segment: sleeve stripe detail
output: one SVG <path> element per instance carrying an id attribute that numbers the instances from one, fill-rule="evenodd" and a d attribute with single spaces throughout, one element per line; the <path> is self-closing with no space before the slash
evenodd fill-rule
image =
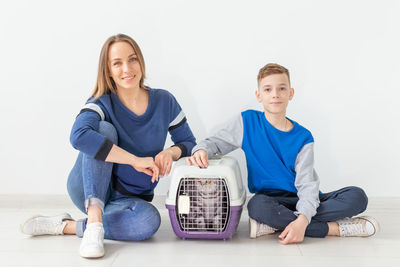
<path id="1" fill-rule="evenodd" d="M 107 139 L 105 139 L 99 150 L 94 157 L 94 158 L 98 160 L 105 161 L 111 149 L 112 149 L 113 143 L 111 140 Z"/>
<path id="2" fill-rule="evenodd" d="M 185 145 L 178 143 L 180 144 L 176 144 L 170 147 L 172 147 L 176 146 L 177 147 L 181 150 L 181 156 L 178 158 L 186 157 L 188 155 L 186 146 Z"/>
<path id="3" fill-rule="evenodd" d="M 184 117 L 178 124 L 171 126 L 168 128 L 168 131 L 171 131 L 179 127 L 185 123 L 186 123 L 187 119 L 186 121 L 186 117 Z"/>
<path id="4" fill-rule="evenodd" d="M 77 116 L 77 117 L 83 113 L 87 112 L 91 112 L 97 114 L 99 117 L 101 121 L 101 118 L 99 114 L 95 111 L 91 109 L 83 108 L 85 109 L 81 109 L 78 115 Z"/>
<path id="5" fill-rule="evenodd" d="M 180 123 L 185 117 L 185 115 L 183 111 L 181 111 L 176 117 L 169 125 L 169 128 L 174 126 Z"/>
<path id="6" fill-rule="evenodd" d="M 101 108 L 97 105 L 93 103 L 89 103 L 85 105 L 81 110 L 81 111 L 89 109 L 90 110 L 92 110 L 99 114 L 100 117 L 103 122 L 105 120 L 105 116 L 104 113 Z"/>

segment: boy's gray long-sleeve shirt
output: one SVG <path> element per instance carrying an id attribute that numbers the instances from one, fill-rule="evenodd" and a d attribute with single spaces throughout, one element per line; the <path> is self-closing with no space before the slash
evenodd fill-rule
<path id="1" fill-rule="evenodd" d="M 319 205 L 319 178 L 314 169 L 314 154 L 313 149 L 314 143 L 312 142 L 303 146 L 297 156 L 295 164 L 295 185 L 299 199 L 296 206 L 296 210 L 294 213 L 297 215 L 302 214 L 306 216 L 309 223 L 312 217 L 314 216 Z M 211 157 L 216 154 L 220 154 L 224 155 L 238 148 L 242 148 L 243 135 L 244 131 L 243 126 L 243 120 L 241 115 L 239 115 L 225 127 L 220 130 L 213 136 L 201 141 L 192 149 L 192 154 L 201 149 L 205 150 L 210 158 Z"/>

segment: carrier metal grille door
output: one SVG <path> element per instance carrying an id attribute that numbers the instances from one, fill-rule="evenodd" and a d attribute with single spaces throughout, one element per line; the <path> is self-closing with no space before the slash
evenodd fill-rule
<path id="1" fill-rule="evenodd" d="M 224 231 L 228 222 L 229 216 L 229 194 L 225 180 L 222 178 L 182 178 L 180 181 L 177 193 L 176 210 L 177 216 L 181 230 L 187 232 L 205 232 L 203 231 L 219 233 Z"/>

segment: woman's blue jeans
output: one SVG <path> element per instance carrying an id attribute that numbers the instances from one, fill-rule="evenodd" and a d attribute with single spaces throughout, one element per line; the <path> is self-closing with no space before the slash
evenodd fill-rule
<path id="1" fill-rule="evenodd" d="M 67 187 L 70 197 L 73 202 L 82 212 L 87 213 L 88 206 L 93 205 L 97 205 L 104 211 L 102 216 L 106 239 L 123 240 L 143 240 L 151 237 L 158 230 L 161 220 L 158 210 L 150 203 L 137 197 L 129 196 L 124 196 L 112 188 L 112 173 L 113 163 L 97 160 L 86 155 L 80 151 L 76 162 L 68 178 Z M 115 144 L 119 143 L 116 131 L 113 125 L 101 120 L 99 128 L 99 133 L 111 140 Z M 76 234 L 81 237 L 86 228 L 87 219 L 77 221 Z"/>

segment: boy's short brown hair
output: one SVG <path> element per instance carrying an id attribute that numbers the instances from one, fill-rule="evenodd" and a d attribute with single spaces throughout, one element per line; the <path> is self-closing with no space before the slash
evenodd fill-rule
<path id="1" fill-rule="evenodd" d="M 290 84 L 290 77 L 288 69 L 278 64 L 273 63 L 269 63 L 260 69 L 257 78 L 257 82 L 259 83 L 263 78 L 273 74 L 286 74 L 288 78 L 289 82 L 289 86 Z"/>

